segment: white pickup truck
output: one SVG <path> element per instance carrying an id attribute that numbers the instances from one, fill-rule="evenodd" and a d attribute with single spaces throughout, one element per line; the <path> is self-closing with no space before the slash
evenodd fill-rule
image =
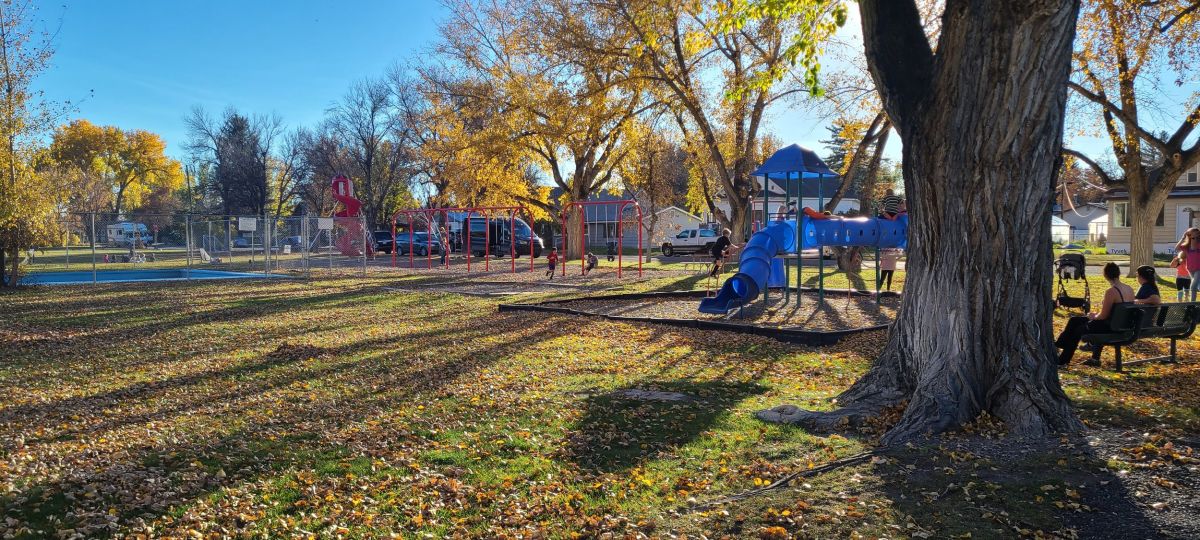
<path id="1" fill-rule="evenodd" d="M 705 228 L 694 228 L 681 230 L 675 237 L 661 245 L 661 249 L 664 256 L 672 256 L 676 254 L 695 253 L 709 251 L 720 235 L 714 230 Z"/>

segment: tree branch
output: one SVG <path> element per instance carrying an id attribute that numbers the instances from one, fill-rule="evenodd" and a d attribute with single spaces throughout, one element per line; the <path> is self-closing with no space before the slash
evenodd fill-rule
<path id="1" fill-rule="evenodd" d="M 1189 6 L 1178 13 L 1158 30 L 1162 33 L 1169 31 L 1176 23 L 1185 17 L 1190 13 L 1200 9 L 1200 0 L 1196 0 Z"/>
<path id="2" fill-rule="evenodd" d="M 909 128 L 919 104 L 928 97 L 932 83 L 934 55 L 923 29 L 919 11 L 912 0 L 862 0 L 860 4 L 865 51 L 871 73 L 892 122 L 903 131 Z"/>
<path id="3" fill-rule="evenodd" d="M 1061 154 L 1073 156 L 1078 159 L 1090 167 L 1100 178 L 1104 187 L 1113 187 L 1122 188 L 1126 187 L 1124 181 L 1119 181 L 1114 179 L 1097 163 L 1084 154 L 1078 151 L 1064 147 Z"/>
<path id="4" fill-rule="evenodd" d="M 1068 81 L 1067 85 L 1069 89 L 1073 90 L 1082 97 L 1097 104 L 1121 120 L 1126 129 L 1130 130 L 1137 134 L 1139 138 L 1147 142 L 1166 155 L 1172 154 L 1168 145 L 1138 125 L 1136 118 L 1132 118 L 1122 109 L 1103 97 L 1072 81 Z"/>

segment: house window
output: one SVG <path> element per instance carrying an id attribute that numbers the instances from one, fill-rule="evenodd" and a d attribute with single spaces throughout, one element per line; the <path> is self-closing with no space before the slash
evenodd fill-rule
<path id="1" fill-rule="evenodd" d="M 1192 171 L 1194 172 L 1188 172 L 1187 175 L 1187 182 L 1190 183 L 1196 183 L 1198 179 L 1198 175 L 1197 172 Z"/>
<path id="2" fill-rule="evenodd" d="M 1130 215 L 1128 207 L 1129 202 L 1118 202 L 1113 204 L 1112 211 L 1112 219 L 1113 227 L 1126 228 L 1130 227 Z M 1154 226 L 1161 227 L 1165 225 L 1165 208 L 1160 211 L 1156 219 Z"/>

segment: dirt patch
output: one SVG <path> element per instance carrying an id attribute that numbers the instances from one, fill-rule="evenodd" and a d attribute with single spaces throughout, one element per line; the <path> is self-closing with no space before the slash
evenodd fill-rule
<path id="1" fill-rule="evenodd" d="M 900 302 L 899 296 L 884 296 L 877 301 L 875 297 L 858 295 L 848 296 L 844 293 L 827 293 L 823 301 L 818 300 L 817 293 L 806 292 L 800 295 L 793 294 L 786 304 L 781 293 L 772 293 L 767 303 L 757 301 L 740 310 L 736 310 L 725 316 L 705 314 L 698 311 L 700 298 L 676 297 L 624 299 L 593 298 L 561 303 L 556 306 L 595 314 L 673 319 L 687 319 L 720 321 L 737 324 L 795 329 L 828 331 L 847 330 L 885 325 L 893 321 Z"/>

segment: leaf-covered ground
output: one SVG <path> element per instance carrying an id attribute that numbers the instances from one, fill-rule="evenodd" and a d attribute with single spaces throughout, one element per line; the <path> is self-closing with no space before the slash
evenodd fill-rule
<path id="1" fill-rule="evenodd" d="M 0 294 L 0 537 L 550 537 L 937 537 L 1084 536 L 1125 531 L 1140 537 L 1197 535 L 1197 460 L 1190 447 L 1200 444 L 1200 368 L 1196 363 L 1144 366 L 1123 375 L 1080 366 L 1063 375 L 1066 387 L 1093 430 L 1079 438 L 1032 443 L 999 438 L 1004 427 L 985 419 L 968 431 L 899 450 L 712 508 L 704 503 L 769 484 L 779 478 L 869 450 L 888 417 L 861 433 L 823 434 L 759 423 L 752 412 L 786 402 L 821 408 L 865 370 L 884 335 L 871 333 L 819 351 L 749 336 L 529 313 L 497 313 L 498 299 L 448 292 L 413 292 L 438 281 L 426 275 L 396 277 L 373 273 L 369 278 L 139 284 L 24 289 Z M 698 277 L 661 273 L 626 289 L 656 290 L 703 285 Z M 522 300 L 570 296 L 580 291 L 525 288 Z M 1198 358 L 1194 340 L 1180 346 L 1184 358 Z M 627 394 L 623 390 L 654 390 L 663 394 Z"/>

